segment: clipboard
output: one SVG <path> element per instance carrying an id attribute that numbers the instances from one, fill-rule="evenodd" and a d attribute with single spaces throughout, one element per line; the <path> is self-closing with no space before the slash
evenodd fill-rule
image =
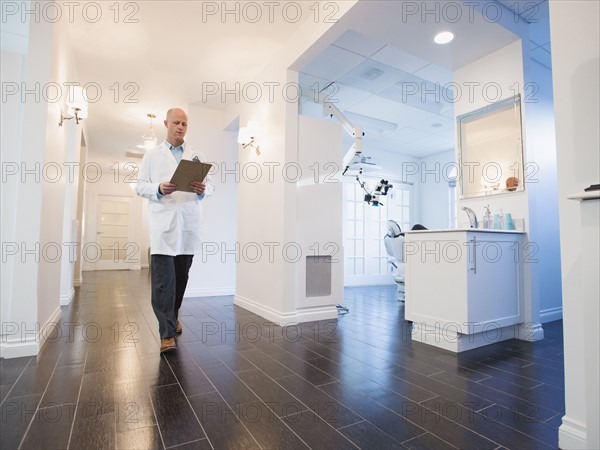
<path id="1" fill-rule="evenodd" d="M 189 186 L 192 181 L 196 181 L 203 182 L 212 166 L 211 164 L 188 160 L 181 159 L 169 183 L 177 184 L 177 191 L 192 192 Z"/>

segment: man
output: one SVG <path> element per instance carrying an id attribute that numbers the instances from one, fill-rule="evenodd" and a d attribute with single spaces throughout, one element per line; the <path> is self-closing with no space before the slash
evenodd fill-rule
<path id="1" fill-rule="evenodd" d="M 142 161 L 139 172 L 139 180 L 136 187 L 137 194 L 149 200 L 148 205 L 151 257 L 152 306 L 159 323 L 159 331 L 161 340 L 160 353 L 176 349 L 175 335 L 183 331 L 177 316 L 182 302 L 194 253 L 199 251 L 202 213 L 201 200 L 213 191 L 213 187 L 208 183 L 195 181 L 190 184 L 191 192 L 178 191 L 178 187 L 169 181 L 181 159 L 201 161 L 203 156 L 185 143 L 188 121 L 187 115 L 182 109 L 174 108 L 168 111 L 164 123 L 167 130 L 167 138 L 162 144 L 147 151 Z"/>

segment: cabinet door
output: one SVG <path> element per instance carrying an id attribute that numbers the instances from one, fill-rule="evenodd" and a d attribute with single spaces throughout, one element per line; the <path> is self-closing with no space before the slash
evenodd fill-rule
<path id="1" fill-rule="evenodd" d="M 406 254 L 406 269 L 405 315 L 407 319 L 416 322 L 424 322 L 437 327 L 443 327 L 450 323 L 461 328 L 463 323 L 467 321 L 468 313 L 467 298 L 468 300 L 466 271 L 468 255 L 464 244 L 466 237 L 466 233 L 428 233 L 414 236 L 409 235 L 405 242 Z"/>
<path id="2" fill-rule="evenodd" d="M 475 245 L 473 245 L 473 236 L 469 241 L 470 257 L 468 274 L 467 278 L 468 288 L 469 322 L 475 327 L 471 332 L 480 332 L 485 324 L 490 324 L 483 329 L 497 328 L 521 322 L 522 311 L 520 293 L 521 274 L 519 261 L 515 259 L 516 241 L 485 239 L 475 238 Z"/>

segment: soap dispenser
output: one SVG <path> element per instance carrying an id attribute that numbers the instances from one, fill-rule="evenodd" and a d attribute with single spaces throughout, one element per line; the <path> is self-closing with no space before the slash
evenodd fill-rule
<path id="1" fill-rule="evenodd" d="M 486 206 L 485 207 L 485 212 L 483 218 L 483 229 L 491 229 L 492 227 L 492 218 L 491 213 L 489 209 L 489 205 L 488 205 Z"/>
<path id="2" fill-rule="evenodd" d="M 499 229 L 503 230 L 504 228 L 505 230 L 504 217 L 503 212 L 501 208 L 500 210 L 499 219 Z"/>

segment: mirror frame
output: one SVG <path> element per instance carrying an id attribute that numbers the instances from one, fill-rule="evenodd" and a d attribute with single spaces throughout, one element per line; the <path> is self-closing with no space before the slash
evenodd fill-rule
<path id="1" fill-rule="evenodd" d="M 521 102 L 521 96 L 518 94 L 463 115 L 457 116 L 458 154 L 458 162 L 460 170 L 460 188 L 459 198 L 464 199 L 495 195 L 510 194 L 514 192 L 524 191 L 524 156 Z M 503 109 L 514 112 L 514 134 L 518 137 L 515 144 L 516 160 L 507 168 L 511 170 L 512 177 L 503 176 L 500 169 L 500 179 L 489 181 L 496 183 L 476 192 L 467 192 L 469 185 L 473 184 L 476 180 L 469 181 L 473 173 L 471 167 L 465 167 L 465 161 L 469 161 L 469 166 L 473 161 L 465 158 L 468 153 L 468 144 L 465 127 L 468 124 L 481 119 L 488 119 L 490 115 L 501 111 Z M 500 165 L 494 161 L 477 161 L 481 167 L 477 173 L 481 179 L 488 180 L 484 175 L 483 169 L 489 164 Z M 509 187 L 506 182 L 510 179 L 514 184 Z M 489 140 L 498 139 L 492 133 Z"/>

